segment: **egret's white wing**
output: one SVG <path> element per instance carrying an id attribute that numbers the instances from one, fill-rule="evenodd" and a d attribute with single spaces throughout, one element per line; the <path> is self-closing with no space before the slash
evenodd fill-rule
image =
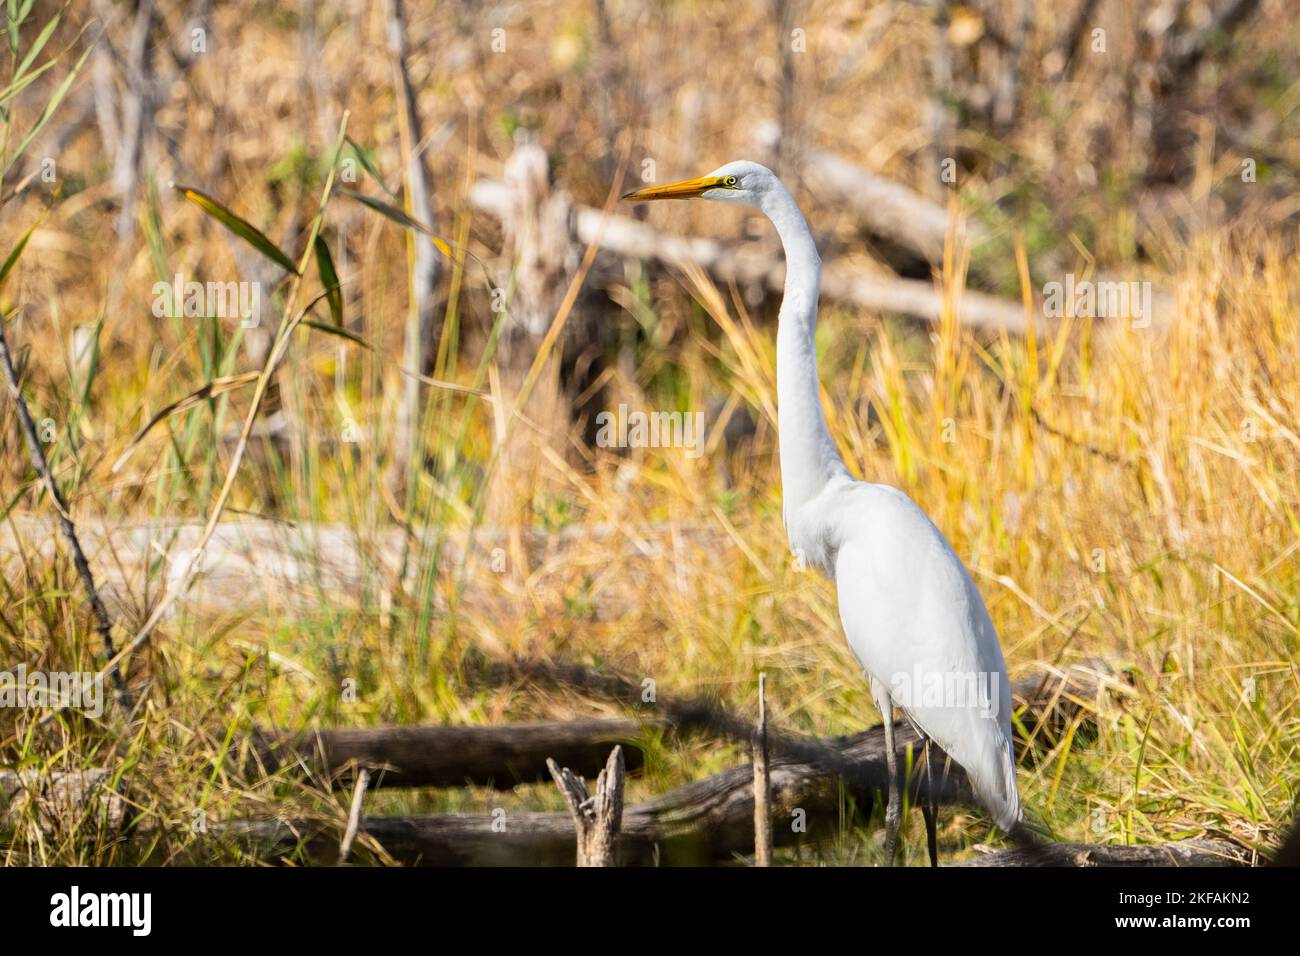
<path id="1" fill-rule="evenodd" d="M 925 513 L 902 492 L 886 486 L 855 482 L 828 489 L 821 502 L 837 587 L 841 617 L 851 649 L 869 676 L 889 689 L 895 704 L 966 771 L 975 791 L 1002 829 L 1009 829 L 1020 817 L 1011 729 L 1012 700 L 1002 652 L 983 600 L 958 556 Z"/>

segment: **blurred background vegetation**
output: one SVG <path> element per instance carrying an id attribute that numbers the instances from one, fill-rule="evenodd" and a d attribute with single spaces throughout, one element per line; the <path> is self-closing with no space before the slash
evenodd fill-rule
<path id="1" fill-rule="evenodd" d="M 1020 778 L 1024 803 L 1060 839 L 1134 844 L 1210 834 L 1265 850 L 1296 810 L 1300 622 L 1299 25 L 1285 0 L 669 3 L 568 0 L 536 2 L 8 2 L 0 245 L 23 248 L 0 289 L 6 333 L 53 472 L 84 537 L 123 645 L 140 631 L 171 584 L 179 597 L 127 663 L 137 710 L 103 719 L 0 712 L 0 764 L 31 768 L 116 767 L 130 783 L 132 828 L 11 812 L 2 837 L 7 862 L 236 862 L 244 857 L 192 822 L 282 813 L 346 820 L 344 797 L 245 773 L 226 747 L 255 724 L 485 723 L 635 712 L 641 704 L 482 678 L 484 660 L 578 661 L 752 712 L 758 671 L 767 671 L 771 719 L 808 734 L 849 734 L 878 719 L 840 631 L 832 584 L 800 570 L 787 553 L 774 448 L 775 237 L 757 217 L 700 203 L 623 208 L 613 198 L 640 183 L 696 176 L 738 157 L 767 162 L 789 183 L 816 233 L 827 268 L 865 291 L 825 296 L 818 341 L 830 428 L 855 474 L 904 488 L 934 519 L 972 570 L 1001 635 L 1012 677 L 1099 656 L 1126 674 L 1130 690 L 1094 704 L 1089 738 L 1026 754 Z M 0 404 L 0 665 L 95 671 L 105 659 L 8 395 Z M 327 289 L 314 263 L 300 283 L 172 186 L 197 188 L 258 229 L 294 262 L 305 256 L 332 169 L 320 232 L 340 280 L 337 312 L 321 297 L 275 354 L 276 326 Z M 1042 286 L 1067 276 L 1151 282 L 1158 304 L 1151 323 L 1043 315 Z M 708 450 L 595 448 L 595 415 L 618 406 L 707 413 Z M 743 750 L 647 735 L 648 768 L 629 783 L 633 801 L 738 762 Z M 561 807 L 550 786 L 375 795 L 375 813 Z M 158 316 L 156 282 L 257 283 L 258 315 Z M 879 857 L 877 821 L 846 813 L 822 842 L 785 853 L 784 862 L 863 863 Z M 1002 841 L 977 812 L 943 816 L 946 853 Z M 217 536 L 187 585 L 183 558 L 235 465 Z M 712 239 L 718 255 L 694 266 L 664 246 L 672 235 Z M 966 320 L 978 294 L 1015 319 L 1002 328 Z M 446 251 L 392 220 L 397 208 L 429 227 Z M 163 410 L 211 382 L 216 386 L 132 441 Z M 253 410 L 248 451 L 237 461 L 240 427 Z M 252 382 L 264 368 L 269 388 L 255 409 Z M 925 859 L 917 825 L 907 855 Z"/>

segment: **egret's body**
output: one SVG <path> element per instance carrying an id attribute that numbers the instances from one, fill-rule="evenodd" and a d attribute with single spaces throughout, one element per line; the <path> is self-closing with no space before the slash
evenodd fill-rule
<path id="1" fill-rule="evenodd" d="M 785 250 L 787 270 L 777 338 L 777 399 L 784 519 L 792 552 L 836 581 L 841 619 L 850 647 L 871 681 L 872 695 L 885 720 L 891 778 L 885 854 L 892 860 L 900 810 L 891 707 L 899 706 L 915 726 L 964 768 L 976 792 L 999 826 L 1009 830 L 1020 817 L 1010 719 L 1010 687 L 998 638 L 981 597 L 960 559 L 937 527 L 905 493 L 891 487 L 854 480 L 832 441 L 821 406 L 814 339 L 822 265 L 809 228 L 787 187 L 766 167 L 744 161 L 729 164 L 700 179 L 640 190 L 624 198 L 638 200 L 696 197 L 754 205 L 774 223 Z M 982 695 L 952 689 L 983 687 Z M 932 694 L 935 681 L 949 689 Z"/>

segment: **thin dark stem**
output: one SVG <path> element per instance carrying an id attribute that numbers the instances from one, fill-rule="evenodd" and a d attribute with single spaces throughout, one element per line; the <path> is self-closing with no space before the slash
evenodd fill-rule
<path id="1" fill-rule="evenodd" d="M 74 564 L 88 596 L 97 631 L 109 660 L 115 657 L 116 652 L 112 636 L 112 622 L 100 596 L 65 500 L 51 472 L 33 420 L 21 390 L 20 381 L 4 331 L 4 325 L 0 320 L 0 359 L 9 389 L 17 408 L 19 424 L 28 448 L 31 464 L 43 482 L 54 503 L 62 532 L 70 547 Z M 128 711 L 133 707 L 130 692 L 118 667 L 114 665 L 110 671 L 118 700 Z"/>

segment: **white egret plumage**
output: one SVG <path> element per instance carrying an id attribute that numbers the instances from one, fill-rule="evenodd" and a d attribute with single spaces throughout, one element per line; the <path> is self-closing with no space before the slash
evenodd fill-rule
<path id="1" fill-rule="evenodd" d="M 1020 818 L 1010 715 L 1010 685 L 997 635 L 979 591 L 949 542 L 922 510 L 900 489 L 853 479 L 837 451 L 821 407 L 814 337 L 822 267 L 812 234 L 791 193 L 775 174 L 760 164 L 738 160 L 700 178 L 637 190 L 622 197 L 631 201 L 698 198 L 749 205 L 763 212 L 776 228 L 786 256 L 786 275 L 777 336 L 778 436 L 785 526 L 791 550 L 836 581 L 840 616 L 850 647 L 869 678 L 872 696 L 884 719 L 890 781 L 886 817 L 885 860 L 893 862 L 901 816 L 900 784 L 893 729 L 893 706 L 898 706 L 921 734 L 939 746 L 965 770 L 974 791 L 1000 828 L 1010 830 Z M 934 862 L 933 817 L 927 813 L 931 858 Z"/>

